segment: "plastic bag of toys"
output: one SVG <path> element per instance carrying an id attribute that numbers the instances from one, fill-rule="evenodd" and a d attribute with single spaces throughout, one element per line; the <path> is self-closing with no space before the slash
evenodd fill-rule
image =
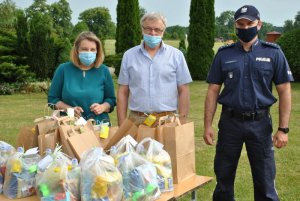
<path id="1" fill-rule="evenodd" d="M 33 148 L 28 150 L 24 153 L 23 147 L 18 147 L 17 152 L 10 157 L 7 162 L 5 174 L 5 179 L 3 188 L 3 192 L 5 196 L 11 199 L 27 197 L 35 194 L 35 177 L 37 170 L 37 164 L 40 160 L 40 156 L 38 153 L 38 148 Z"/>
<path id="2" fill-rule="evenodd" d="M 118 162 L 118 160 L 121 156 L 130 152 L 135 152 L 136 147 L 137 143 L 130 135 L 126 135 L 128 136 L 123 137 L 117 144 L 111 147 L 110 152 L 110 156 L 112 156 L 115 160 L 117 164 Z"/>
<path id="3" fill-rule="evenodd" d="M 39 162 L 38 167 L 38 173 L 36 177 L 36 187 L 38 196 L 44 201 L 52 201 L 56 200 L 63 201 L 75 201 L 80 200 L 80 168 L 77 159 L 75 158 L 71 160 L 68 156 L 61 152 L 61 147 L 57 146 L 53 153 L 49 152 L 45 155 L 43 159 Z"/>
<path id="4" fill-rule="evenodd" d="M 153 163 L 155 165 L 157 172 L 157 179 L 159 187 L 161 191 L 161 192 L 172 191 L 174 190 L 173 182 L 172 169 L 171 160 L 169 154 L 163 149 L 163 145 L 157 141 L 153 139 L 148 137 L 149 138 L 144 138 L 137 146 L 137 153 L 146 157 L 146 159 Z"/>
<path id="5" fill-rule="evenodd" d="M 113 158 L 105 153 L 102 148 L 94 148 L 85 152 L 80 162 L 81 172 L 81 201 L 118 201 L 122 200 L 123 195 L 122 176 L 119 171 L 115 166 Z"/>
<path id="6" fill-rule="evenodd" d="M 155 166 L 150 162 L 140 155 L 135 152 L 128 152 L 120 157 L 117 166 L 121 172 L 123 177 L 123 181 L 125 200 L 129 201 L 142 201 L 155 200 L 160 196 L 160 192 L 159 187 L 157 181 L 157 172 Z"/>
<path id="7" fill-rule="evenodd" d="M 5 176 L 6 163 L 9 157 L 15 153 L 15 148 L 7 143 L 2 141 L 0 141 L 0 195 L 3 191 L 3 187 Z"/>

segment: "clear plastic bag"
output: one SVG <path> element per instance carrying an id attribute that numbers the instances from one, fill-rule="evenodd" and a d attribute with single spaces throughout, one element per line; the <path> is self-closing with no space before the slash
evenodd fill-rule
<path id="1" fill-rule="evenodd" d="M 39 168 L 42 167 L 36 177 L 36 187 L 38 196 L 41 197 L 41 200 L 71 200 L 73 201 L 80 200 L 80 169 L 77 159 L 70 159 L 66 154 L 62 153 L 60 147 L 56 147 L 53 153 L 47 155 L 42 159 L 38 165 Z"/>
<path id="2" fill-rule="evenodd" d="M 117 164 L 119 159 L 122 155 L 129 153 L 127 152 L 135 152 L 136 147 L 137 143 L 130 135 L 126 135 L 128 136 L 123 137 L 117 144 L 111 147 L 110 152 L 110 156 L 112 156 L 115 160 Z"/>
<path id="3" fill-rule="evenodd" d="M 100 200 L 107 201 L 118 201 L 122 200 L 123 195 L 123 191 L 122 176 L 118 169 L 115 166 L 113 158 L 105 153 L 102 148 L 93 148 L 83 154 L 82 158 L 80 162 L 81 172 L 81 200 L 84 201 L 102 201 Z"/>
<path id="4" fill-rule="evenodd" d="M 157 172 L 157 181 L 161 192 L 172 191 L 174 190 L 173 182 L 172 169 L 171 161 L 170 156 L 163 148 L 163 145 L 157 141 L 151 138 L 144 138 L 137 146 L 137 152 L 141 155 L 146 157 L 146 159 L 153 163 L 155 165 Z"/>
<path id="5" fill-rule="evenodd" d="M 27 197 L 35 194 L 35 177 L 37 170 L 37 164 L 40 159 L 40 155 L 37 154 L 37 148 L 29 149 L 25 153 L 22 147 L 19 147 L 17 152 L 8 159 L 5 174 L 5 179 L 3 188 L 3 192 L 5 196 L 11 199 Z"/>
<path id="6" fill-rule="evenodd" d="M 156 169 L 153 164 L 148 161 L 144 158 L 135 152 L 128 152 L 120 157 L 117 166 L 121 172 L 123 177 L 123 182 L 125 199 L 129 201 L 133 201 L 154 200 L 160 196 L 160 192 L 159 187 L 157 181 L 157 173 Z"/>
<path id="7" fill-rule="evenodd" d="M 0 141 L 0 195 L 3 191 L 3 187 L 5 176 L 6 163 L 9 157 L 13 155 L 15 152 L 16 151 L 14 147 L 7 143 L 2 141 Z"/>

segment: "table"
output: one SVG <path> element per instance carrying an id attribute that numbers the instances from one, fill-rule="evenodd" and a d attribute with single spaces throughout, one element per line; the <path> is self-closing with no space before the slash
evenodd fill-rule
<path id="1" fill-rule="evenodd" d="M 174 184 L 174 190 L 175 191 L 162 193 L 162 194 L 157 201 L 163 201 L 176 200 L 190 192 L 192 193 L 191 198 L 192 201 L 196 201 L 196 190 L 199 188 L 212 181 L 213 178 L 211 177 L 195 175 L 196 176 L 190 177 L 192 178 L 187 179 L 179 184 Z M 17 201 L 39 201 L 40 199 L 36 196 L 32 196 L 24 198 L 20 199 L 17 199 Z M 0 195 L 0 201 L 11 201 L 13 200 L 9 199 L 2 195 Z"/>
<path id="2" fill-rule="evenodd" d="M 192 193 L 191 195 L 191 199 L 192 201 L 196 201 L 196 190 L 199 188 L 212 181 L 213 178 L 211 177 L 195 175 L 195 176 L 185 180 L 179 184 L 174 184 L 174 191 L 170 192 L 163 193 L 157 201 L 161 201 L 176 200 L 190 192 Z"/>

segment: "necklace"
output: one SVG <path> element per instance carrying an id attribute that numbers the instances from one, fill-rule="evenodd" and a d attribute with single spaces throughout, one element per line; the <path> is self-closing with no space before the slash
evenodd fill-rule
<path id="1" fill-rule="evenodd" d="M 85 70 L 82 70 L 83 74 L 84 79 L 85 78 L 86 72 Z"/>

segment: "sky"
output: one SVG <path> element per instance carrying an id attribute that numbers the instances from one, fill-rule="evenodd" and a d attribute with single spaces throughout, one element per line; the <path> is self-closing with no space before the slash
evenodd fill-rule
<path id="1" fill-rule="evenodd" d="M 271 23 L 275 26 L 283 26 L 286 20 L 294 20 L 295 17 L 300 9 L 300 0 L 215 0 L 215 15 L 219 17 L 222 12 L 230 10 L 235 11 L 240 7 L 247 4 L 254 5 L 260 12 L 261 20 L 266 22 Z M 190 0 L 139 0 L 140 6 L 144 8 L 148 12 L 154 11 L 159 12 L 166 17 L 167 21 L 167 26 L 172 26 L 177 25 L 184 26 L 188 26 L 189 22 L 189 18 Z M 83 1 L 79 0 L 69 0 L 70 7 L 72 11 L 72 23 L 75 24 L 77 23 L 79 14 L 85 10 L 90 8 L 99 7 L 105 7 L 109 9 L 112 19 L 112 21 L 116 22 L 116 12 L 117 0 L 87 0 Z M 16 4 L 16 6 L 22 8 L 22 9 L 27 8 L 32 4 L 33 0 L 13 0 Z M 47 3 L 50 4 L 58 0 L 47 0 Z M 1 3 L 5 0 L 0 0 Z"/>

